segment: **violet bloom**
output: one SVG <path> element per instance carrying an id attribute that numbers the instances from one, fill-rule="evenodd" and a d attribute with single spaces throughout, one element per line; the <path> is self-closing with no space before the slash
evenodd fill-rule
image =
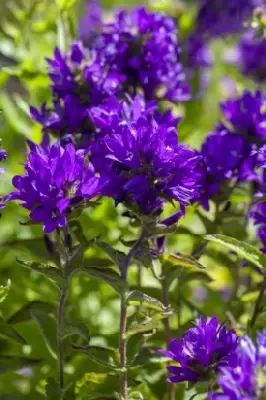
<path id="1" fill-rule="evenodd" d="M 67 135 L 77 135 L 79 134 L 83 136 L 90 135 L 93 129 L 89 113 L 90 107 L 101 104 L 111 96 L 116 94 L 121 84 L 116 74 L 112 73 L 97 60 L 97 55 L 94 51 L 84 48 L 80 41 L 72 44 L 70 50 L 64 55 L 56 48 L 53 59 L 48 59 L 49 69 L 49 76 L 52 82 L 53 106 L 50 108 L 44 104 L 40 111 L 33 107 L 31 109 L 32 118 L 42 124 L 44 132 L 51 133 L 61 138 Z"/>
<path id="2" fill-rule="evenodd" d="M 102 63 L 123 81 L 121 88 L 123 92 L 127 92 L 134 96 L 138 89 L 144 90 L 146 100 L 156 99 L 165 99 L 176 102 L 187 101 L 190 97 L 190 91 L 189 87 L 185 82 L 185 75 L 180 60 L 180 48 L 178 40 L 178 34 L 176 23 L 172 18 L 160 13 L 154 13 L 148 12 L 144 7 L 140 7 L 133 10 L 123 10 L 117 13 L 113 22 L 109 24 L 103 24 L 102 33 L 98 38 L 94 47 L 98 53 Z"/>
<path id="3" fill-rule="evenodd" d="M 103 13 L 103 9 L 100 5 L 99 0 L 87 0 L 86 9 L 86 13 L 82 18 L 79 24 L 79 38 L 83 43 L 87 47 L 92 44 L 99 34 L 101 30 Z"/>
<path id="4" fill-rule="evenodd" d="M 220 0 L 200 0 L 200 7 L 197 18 L 197 27 L 196 29 L 198 34 L 204 35 L 210 38 L 214 36 L 220 37 L 221 36 L 236 33 L 244 29 L 244 24 L 251 16 L 253 11 L 257 4 L 255 0 L 232 0 L 228 1 Z"/>
<path id="5" fill-rule="evenodd" d="M 216 131 L 208 135 L 202 146 L 201 152 L 207 168 L 207 181 L 202 199 L 203 206 L 208 209 L 208 200 L 220 192 L 224 195 L 226 192 L 225 188 L 221 191 L 223 185 L 230 182 L 233 184 L 239 182 L 256 180 L 257 176 L 254 171 L 256 163 L 255 157 L 251 157 L 252 147 L 248 141 L 242 135 L 229 132 L 222 125 L 218 126 Z"/>
<path id="6" fill-rule="evenodd" d="M 221 374 L 218 378 L 218 383 L 221 389 L 221 392 L 211 394 L 209 399 L 214 400 L 259 400 L 265 398 L 266 390 L 266 331 L 257 334 L 257 345 L 255 346 L 249 337 L 245 336 L 240 339 L 239 345 L 235 356 L 235 360 L 233 365 L 221 368 Z"/>
<path id="7" fill-rule="evenodd" d="M 238 47 L 238 59 L 237 61 L 243 74 L 255 80 L 256 82 L 261 83 L 266 81 L 266 61 L 264 55 L 266 51 L 266 38 L 256 38 L 254 31 L 248 31 L 241 40 Z"/>
<path id="8" fill-rule="evenodd" d="M 25 175 L 21 176 L 15 176 L 13 179 L 13 185 L 17 190 L 7 196 L 7 200 L 20 200 L 24 208 L 30 210 L 30 217 L 32 221 L 43 224 L 45 233 L 49 233 L 55 230 L 57 227 L 62 228 L 66 226 L 68 213 L 83 201 L 91 199 L 100 193 L 101 187 L 103 183 L 103 179 L 96 176 L 92 167 L 86 159 L 83 150 L 76 151 L 72 144 L 67 145 L 64 150 L 58 142 L 50 146 L 49 137 L 45 136 L 41 145 L 37 145 L 29 141 L 30 150 L 25 168 Z"/>
<path id="9" fill-rule="evenodd" d="M 246 90 L 241 97 L 234 99 L 227 100 L 220 106 L 225 120 L 224 124 L 228 131 L 242 135 L 250 142 L 256 144 L 262 144 L 266 139 L 266 98 L 263 93 L 259 90 L 254 94 Z"/>
<path id="10" fill-rule="evenodd" d="M 135 211 L 147 214 L 156 213 L 160 210 L 164 200 L 175 200 L 184 207 L 197 200 L 200 196 L 201 189 L 205 178 L 205 168 L 201 156 L 188 148 L 177 143 L 177 132 L 169 115 L 161 116 L 157 119 L 153 114 L 149 115 L 139 111 L 139 116 L 136 111 L 132 119 L 132 111 L 128 114 L 131 118 L 122 119 L 114 116 L 109 126 L 109 132 L 91 147 L 92 161 L 95 167 L 109 177 L 111 185 L 106 188 L 106 194 L 112 197 L 118 202 L 122 202 L 138 209 Z"/>
<path id="11" fill-rule="evenodd" d="M 159 352 L 163 355 L 179 364 L 178 366 L 169 366 L 168 369 L 171 375 L 168 379 L 169 383 L 189 382 L 210 381 L 215 373 L 223 367 L 230 365 L 234 357 L 237 346 L 238 340 L 237 336 L 233 330 L 227 330 L 224 325 L 220 325 L 216 317 L 213 317 L 208 321 L 201 317 L 199 323 L 185 333 L 181 339 L 173 339 L 169 345 L 168 350 L 160 350 Z"/>

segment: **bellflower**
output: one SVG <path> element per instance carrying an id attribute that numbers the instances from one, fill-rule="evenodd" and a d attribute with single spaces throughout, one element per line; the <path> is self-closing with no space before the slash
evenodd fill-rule
<path id="1" fill-rule="evenodd" d="M 212 400 L 257 400 L 265 398 L 266 390 L 266 331 L 257 334 L 257 342 L 256 347 L 248 336 L 241 337 L 235 357 L 235 361 L 233 365 L 221 368 L 221 374 L 218 379 L 218 383 L 221 389 L 221 392 L 211 394 L 209 398 Z"/>
<path id="2" fill-rule="evenodd" d="M 256 38 L 253 31 L 248 31 L 241 40 L 238 47 L 238 58 L 237 62 L 239 63 L 241 71 L 247 76 L 254 79 L 257 83 L 265 82 L 266 78 L 266 61 L 264 56 L 266 49 L 266 38 Z"/>
<path id="3" fill-rule="evenodd" d="M 115 95 L 120 86 L 120 82 L 115 73 L 108 72 L 108 68 L 105 68 L 97 59 L 97 55 L 94 51 L 84 48 L 80 41 L 72 44 L 71 48 L 66 54 L 62 54 L 60 50 L 56 48 L 53 59 L 48 59 L 49 69 L 49 76 L 52 82 L 53 106 L 49 107 L 44 104 L 40 111 L 31 106 L 31 112 L 32 118 L 42 124 L 44 132 L 51 133 L 61 137 L 76 134 L 90 135 L 93 128 L 90 118 L 89 111 L 91 106 L 99 105 L 109 98 L 109 96 Z"/>
<path id="4" fill-rule="evenodd" d="M 90 46 L 94 41 L 97 37 L 101 30 L 103 13 L 103 10 L 100 5 L 98 0 L 87 0 L 86 9 L 86 13 L 82 18 L 79 24 L 79 38 L 85 46 Z"/>
<path id="5" fill-rule="evenodd" d="M 254 171 L 256 162 L 254 158 L 251 156 L 252 146 L 242 135 L 229 132 L 221 125 L 217 127 L 216 131 L 207 136 L 207 137 L 201 148 L 201 152 L 207 168 L 207 183 L 205 187 L 206 192 L 203 195 L 202 202 L 205 207 L 208 208 L 208 199 L 216 195 L 221 189 L 222 185 L 226 182 L 233 181 L 238 182 L 257 179 L 257 176 Z"/>
<path id="6" fill-rule="evenodd" d="M 227 330 L 224 325 L 220 325 L 216 317 L 213 317 L 208 321 L 202 316 L 197 324 L 186 332 L 181 339 L 173 339 L 169 344 L 168 350 L 159 350 L 161 354 L 176 362 L 178 366 L 172 365 L 167 368 L 171 375 L 168 379 L 168 383 L 209 381 L 215 373 L 223 367 L 229 365 L 234 357 L 238 341 L 236 334 L 233 330 Z"/>
<path id="7" fill-rule="evenodd" d="M 67 215 L 70 209 L 74 209 L 76 205 L 85 200 L 89 200 L 99 194 L 103 179 L 96 176 L 93 167 L 86 160 L 83 150 L 76 151 L 72 144 L 68 144 L 64 149 L 57 143 L 51 145 L 48 136 L 45 136 L 41 145 L 37 145 L 29 141 L 30 150 L 25 167 L 25 175 L 21 176 L 15 176 L 13 179 L 13 184 L 16 190 L 7 196 L 7 200 L 21 200 L 22 206 L 30 211 L 30 217 L 32 221 L 43 224 L 45 233 L 49 233 L 53 231 L 58 227 L 62 228 L 66 226 L 67 222 Z"/>
<path id="8" fill-rule="evenodd" d="M 266 98 L 262 92 L 258 90 L 256 93 L 245 91 L 242 96 L 236 99 L 230 99 L 221 104 L 221 108 L 225 121 L 225 125 L 228 129 L 231 132 L 243 135 L 250 143 L 260 144 L 264 142 L 266 138 Z"/>
<path id="9" fill-rule="evenodd" d="M 225 35 L 236 33 L 240 31 L 244 28 L 244 24 L 251 16 L 253 11 L 257 4 L 257 0 L 232 0 L 228 1 L 218 0 L 201 0 L 200 7 L 197 18 L 197 29 L 198 34 L 204 35 L 211 38 L 211 37 L 215 36 L 219 37 Z"/>
<path id="10" fill-rule="evenodd" d="M 109 178 L 111 183 L 105 194 L 115 198 L 116 202 L 121 202 L 137 207 L 138 211 L 145 214 L 152 214 L 160 209 L 164 200 L 176 200 L 183 208 L 199 198 L 201 189 L 205 178 L 205 168 L 201 156 L 188 148 L 177 143 L 177 132 L 173 124 L 172 118 L 162 116 L 158 119 L 151 115 L 139 112 L 138 116 L 136 112 L 134 118 L 122 120 L 116 117 L 109 126 L 109 133 L 91 147 L 91 158 L 96 170 L 103 171 Z"/>
<path id="11" fill-rule="evenodd" d="M 154 13 L 148 12 L 144 7 L 140 7 L 133 10 L 123 10 L 117 13 L 113 22 L 109 24 L 104 24 L 102 28 L 103 32 L 98 38 L 94 47 L 98 53 L 100 58 L 105 66 L 118 76 L 123 81 L 122 90 L 134 95 L 139 88 L 144 92 L 146 100 L 156 99 L 165 99 L 176 102 L 189 100 L 190 96 L 190 91 L 188 86 L 185 82 L 185 76 L 180 60 L 180 48 L 178 40 L 178 33 L 175 20 L 161 13 Z"/>

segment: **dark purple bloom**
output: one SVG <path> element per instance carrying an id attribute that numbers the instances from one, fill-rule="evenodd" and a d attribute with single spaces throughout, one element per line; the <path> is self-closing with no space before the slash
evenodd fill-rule
<path id="1" fill-rule="evenodd" d="M 92 166 L 86 159 L 85 155 L 83 150 L 76 151 L 72 144 L 68 144 L 64 149 L 57 143 L 51 145 L 48 136 L 45 136 L 41 145 L 37 145 L 29 141 L 30 150 L 25 168 L 25 176 L 15 176 L 13 179 L 13 184 L 17 190 L 7 196 L 7 200 L 20 200 L 23 206 L 30 211 L 30 218 L 35 222 L 44 224 L 44 233 L 49 233 L 53 231 L 58 227 L 62 228 L 66 226 L 67 222 L 67 215 L 70 209 L 74 209 L 82 201 L 91 199 L 100 193 L 101 187 L 104 180 L 96 175 Z"/>
<path id="2" fill-rule="evenodd" d="M 7 159 L 7 155 L 6 150 L 2 149 L 0 149 L 0 161 L 3 161 Z"/>
<path id="3" fill-rule="evenodd" d="M 244 24 L 251 16 L 253 11 L 257 4 L 257 0 L 232 0 L 228 1 L 220 0 L 200 0 L 200 7 L 197 18 L 197 26 L 196 30 L 198 34 L 204 35 L 209 38 L 215 36 L 219 37 L 225 35 L 236 33 L 244 29 Z"/>
<path id="4" fill-rule="evenodd" d="M 258 83 L 265 82 L 266 78 L 266 61 L 264 55 L 266 51 L 266 38 L 257 38 L 253 31 L 249 31 L 244 35 L 239 44 L 238 49 L 238 57 L 237 61 L 243 74 L 254 79 Z"/>
<path id="5" fill-rule="evenodd" d="M 91 45 L 97 37 L 101 30 L 102 22 L 102 18 L 103 10 L 99 3 L 99 0 L 87 0 L 86 9 L 86 13 L 82 18 L 79 24 L 79 38 L 85 46 Z"/>
<path id="6" fill-rule="evenodd" d="M 212 400 L 257 400 L 265 398 L 266 388 L 266 330 L 261 333 L 258 333 L 257 340 L 257 346 L 254 345 L 249 337 L 245 336 L 240 339 L 239 345 L 235 357 L 235 361 L 233 365 L 227 366 L 221 368 L 221 374 L 218 379 L 218 383 L 221 389 L 221 392 L 211 394 L 209 398 Z"/>
<path id="7" fill-rule="evenodd" d="M 106 194 L 114 198 L 118 202 L 123 202 L 129 205 L 137 207 L 138 211 L 149 214 L 159 210 L 165 200 L 176 200 L 181 206 L 185 206 L 195 201 L 199 198 L 205 175 L 205 168 L 200 155 L 184 146 L 178 145 L 177 141 L 176 120 L 168 114 L 159 115 L 142 112 L 137 98 L 132 106 L 134 111 L 127 110 L 125 119 L 113 115 L 111 123 L 105 127 L 105 136 L 93 145 L 91 149 L 93 163 L 96 169 L 102 170 L 110 179 L 111 185 L 106 188 Z"/>
<path id="8" fill-rule="evenodd" d="M 266 98 L 262 92 L 258 91 L 254 94 L 246 90 L 241 97 L 228 100 L 221 104 L 221 108 L 225 121 L 225 125 L 230 132 L 240 134 L 244 136 L 252 143 L 259 144 L 264 142 L 266 138 Z"/>
<path id="9" fill-rule="evenodd" d="M 254 171 L 256 162 L 255 158 L 251 157 L 252 147 L 250 143 L 242 135 L 229 132 L 222 126 L 218 126 L 216 131 L 210 134 L 206 139 L 202 146 L 201 152 L 207 168 L 207 182 L 205 188 L 206 192 L 203 196 L 202 201 L 206 208 L 208 203 L 207 200 L 217 194 L 221 189 L 223 184 L 231 182 L 233 183 L 253 180 L 257 178 L 257 176 Z M 223 194 L 226 192 L 223 189 Z"/>
<path id="10" fill-rule="evenodd" d="M 168 350 L 160 350 L 161 354 L 175 361 L 180 366 L 169 366 L 168 371 L 172 374 L 168 379 L 169 383 L 208 381 L 212 378 L 212 375 L 225 366 L 231 363 L 236 351 L 238 340 L 237 336 L 233 330 L 227 330 L 224 325 L 220 325 L 216 317 L 213 317 L 207 322 L 204 317 L 201 317 L 199 323 L 185 333 L 180 340 L 176 339 L 172 340 L 169 345 Z"/>
<path id="11" fill-rule="evenodd" d="M 137 8 L 134 10 L 122 10 L 115 15 L 115 19 L 113 23 L 103 25 L 102 29 L 102 33 L 98 38 L 94 47 L 97 51 L 102 62 L 107 68 L 122 79 L 123 83 L 122 90 L 134 95 L 139 88 L 144 91 L 146 99 L 165 99 L 176 102 L 189 100 L 190 96 L 190 91 L 188 85 L 184 83 L 185 77 L 184 72 L 180 60 L 180 47 L 178 41 L 178 34 L 175 20 L 163 14 L 157 13 L 150 13 L 144 8 Z"/>

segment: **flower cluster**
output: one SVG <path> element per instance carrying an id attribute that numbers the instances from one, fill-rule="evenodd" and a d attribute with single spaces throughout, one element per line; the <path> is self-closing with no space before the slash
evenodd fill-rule
<path id="1" fill-rule="evenodd" d="M 99 0 L 87 0 L 86 11 L 85 15 L 82 18 L 79 24 L 79 38 L 86 47 L 89 47 L 94 41 L 97 37 L 101 30 L 102 25 L 103 11 L 99 3 Z"/>
<path id="2" fill-rule="evenodd" d="M 213 317 L 207 322 L 204 317 L 201 317 L 199 323 L 189 330 L 183 335 L 181 340 L 175 339 L 170 342 L 168 350 L 160 350 L 161 354 L 175 361 L 180 366 L 169 366 L 168 370 L 172 375 L 168 378 L 168 382 L 173 383 L 184 382 L 186 381 L 191 382 L 208 381 L 216 371 L 231 364 L 235 354 L 238 342 L 237 336 L 233 330 L 227 330 L 224 325 L 220 325 L 216 317 Z"/>
<path id="3" fill-rule="evenodd" d="M 244 22 L 252 16 L 252 12 L 258 3 L 257 0 L 232 0 L 225 2 L 222 0 L 201 0 L 200 7 L 197 18 L 197 32 L 202 35 L 209 36 L 219 36 L 231 34 L 241 31 L 244 27 Z"/>
<path id="4" fill-rule="evenodd" d="M 218 383 L 222 391 L 222 392 L 211 394 L 209 398 L 212 400 L 242 400 L 246 399 L 251 400 L 264 399 L 266 391 L 266 331 L 265 331 L 257 335 L 257 346 L 254 345 L 249 337 L 245 336 L 241 338 L 239 344 L 233 365 L 221 368 L 221 374 L 218 379 Z"/>
<path id="5" fill-rule="evenodd" d="M 143 90 L 146 99 L 150 100 L 155 98 L 160 99 L 165 99 L 176 102 L 185 101 L 190 98 L 190 91 L 188 85 L 184 83 L 185 75 L 180 60 L 180 47 L 178 41 L 178 34 L 175 21 L 171 18 L 165 15 L 157 13 L 150 13 L 144 8 L 137 8 L 132 11 L 121 10 L 115 15 L 114 22 L 102 25 L 102 31 L 93 47 L 97 51 L 102 63 L 109 67 L 112 72 L 122 84 L 122 89 L 132 95 L 135 95 L 138 89 Z"/>
<path id="6" fill-rule="evenodd" d="M 29 141 L 30 150 L 25 168 L 25 176 L 15 176 L 13 179 L 13 185 L 17 190 L 7 196 L 7 200 L 20 200 L 23 206 L 30 211 L 30 217 L 32 221 L 43 224 L 45 233 L 50 233 L 58 227 L 63 228 L 67 225 L 67 214 L 83 201 L 92 199 L 99 194 L 104 183 L 104 179 L 96 175 L 92 166 L 86 159 L 86 155 L 83 150 L 76 150 L 72 144 L 69 144 L 63 149 L 58 142 L 51 146 L 49 138 L 46 134 L 40 146 Z"/>

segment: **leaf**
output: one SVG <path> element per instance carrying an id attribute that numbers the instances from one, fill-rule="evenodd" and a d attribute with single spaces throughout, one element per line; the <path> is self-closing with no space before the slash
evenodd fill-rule
<path id="1" fill-rule="evenodd" d="M 213 282 L 213 280 L 208 274 L 206 271 L 192 271 L 194 272 L 184 274 L 182 275 L 181 284 L 185 284 L 191 281 L 200 281 L 203 283 L 209 283 Z"/>
<path id="2" fill-rule="evenodd" d="M 164 319 L 172 315 L 172 310 L 167 309 L 163 312 L 158 312 L 154 315 L 150 317 L 148 316 L 140 322 L 138 321 L 134 321 L 128 329 L 126 333 L 126 338 L 128 338 L 133 335 L 150 331 L 157 327 L 158 323 L 162 321 Z"/>
<path id="3" fill-rule="evenodd" d="M 120 267 L 124 261 L 126 256 L 125 253 L 119 251 L 113 248 L 113 247 L 106 243 L 96 240 L 96 245 L 106 252 L 105 253 L 113 260 L 113 262 L 119 267 Z"/>
<path id="4" fill-rule="evenodd" d="M 38 311 L 43 312 L 47 314 L 54 313 L 55 311 L 55 307 L 53 304 L 45 302 L 39 301 L 32 301 L 24 306 L 10 317 L 7 322 L 12 325 L 12 324 L 16 324 L 25 322 L 32 319 L 32 311 Z"/>
<path id="5" fill-rule="evenodd" d="M 177 231 L 177 227 L 175 224 L 168 226 L 167 226 L 163 224 L 158 224 L 154 227 L 153 227 L 152 231 L 151 231 L 149 236 L 151 237 L 162 236 L 168 235 L 176 232 Z"/>
<path id="6" fill-rule="evenodd" d="M 67 10 L 73 6 L 74 6 L 77 1 L 78 0 L 56 0 L 59 7 L 62 11 Z"/>
<path id="7" fill-rule="evenodd" d="M 54 380 L 56 379 L 49 377 L 46 382 L 45 389 L 46 398 L 49 400 L 60 400 L 61 398 L 61 392 L 59 384 Z"/>
<path id="8" fill-rule="evenodd" d="M 23 345 L 27 344 L 27 343 L 24 338 L 17 333 L 15 329 L 6 322 L 4 320 L 1 316 L 0 318 L 0 337 L 3 337 L 7 339 L 12 340 L 20 344 L 24 344 Z"/>
<path id="9" fill-rule="evenodd" d="M 72 336 L 77 335 L 82 338 L 88 343 L 89 343 L 90 339 L 90 335 L 88 327 L 83 323 L 81 322 L 66 322 L 64 328 L 64 333 L 63 337 L 66 338 Z"/>
<path id="10" fill-rule="evenodd" d="M 16 371 L 22 368 L 28 367 L 32 367 L 39 364 L 44 360 L 40 359 L 36 359 L 24 358 L 19 356 L 11 355 L 6 355 L 2 354 L 0 357 L 0 373 L 5 373 L 9 370 Z"/>
<path id="11" fill-rule="evenodd" d="M 127 295 L 126 300 L 129 304 L 137 305 L 141 305 L 143 307 L 151 308 L 158 311 L 165 311 L 166 309 L 162 302 L 156 299 L 151 297 L 140 291 L 136 290 L 134 290 Z"/>
<path id="12" fill-rule="evenodd" d="M 37 311 L 35 310 L 31 312 L 32 316 L 35 320 L 37 323 L 40 329 L 46 345 L 49 351 L 53 358 L 57 359 L 57 351 L 56 330 L 56 323 L 55 318 L 43 312 Z"/>
<path id="13" fill-rule="evenodd" d="M 119 365 L 114 362 L 115 359 L 117 359 L 117 355 L 115 350 L 111 348 L 107 348 L 96 346 L 83 347 L 74 345 L 72 347 L 76 350 L 87 356 L 92 360 L 97 363 L 103 366 L 107 367 L 111 369 L 119 369 Z"/>
<path id="14" fill-rule="evenodd" d="M 9 292 L 11 285 L 11 281 L 12 280 L 8 279 L 7 284 L 5 286 L 1 285 L 0 288 L 0 303 L 4 301 L 6 298 Z"/>
<path id="15" fill-rule="evenodd" d="M 75 400 L 96 400 L 109 399 L 116 400 L 117 398 L 116 394 L 120 392 L 119 380 L 119 376 L 113 373 L 106 374 L 102 373 L 95 373 L 87 373 L 82 379 L 77 382 L 75 392 Z M 140 383 L 138 381 L 134 380 L 129 377 L 128 382 L 130 388 L 134 387 Z"/>
<path id="16" fill-rule="evenodd" d="M 262 268 L 266 267 L 266 256 L 262 253 L 255 247 L 247 243 L 239 241 L 237 239 L 229 237 L 224 235 L 217 234 L 215 235 L 205 235 L 206 240 L 212 241 L 216 243 L 222 244 L 231 250 L 235 252 L 241 257 L 249 261 L 258 267 L 262 269 Z"/>
<path id="17" fill-rule="evenodd" d="M 24 267 L 37 272 L 43 275 L 49 279 L 59 287 L 59 288 L 64 286 L 65 281 L 61 273 L 60 269 L 43 263 L 34 262 L 24 261 L 17 259 L 17 262 L 23 266 Z"/>
<path id="18" fill-rule="evenodd" d="M 160 257 L 160 260 L 164 267 L 174 268 L 177 267 L 182 267 L 187 268 L 185 267 L 192 268 L 207 268 L 201 264 L 201 263 L 191 256 L 189 255 L 185 255 L 180 253 L 178 254 L 165 254 Z"/>
<path id="19" fill-rule="evenodd" d="M 119 293 L 124 293 L 127 289 L 127 284 L 114 269 L 110 268 L 101 267 L 99 268 L 95 268 L 90 267 L 86 268 L 82 268 L 81 271 L 83 271 L 96 278 L 102 280 L 111 286 Z"/>

